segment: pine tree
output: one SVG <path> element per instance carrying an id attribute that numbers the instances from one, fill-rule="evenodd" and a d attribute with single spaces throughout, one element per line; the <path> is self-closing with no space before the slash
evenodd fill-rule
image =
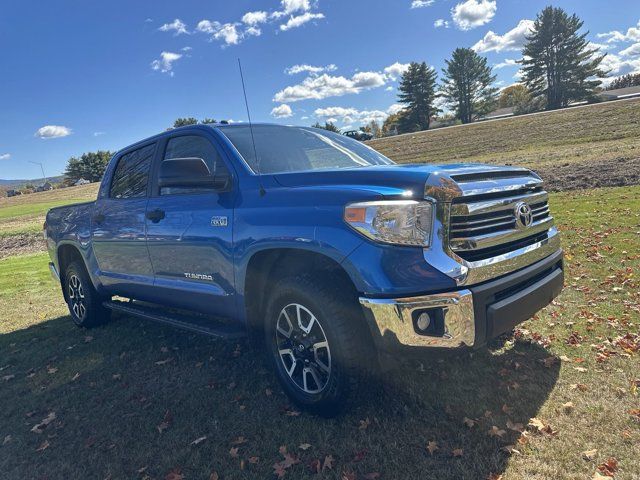
<path id="1" fill-rule="evenodd" d="M 441 89 L 442 95 L 446 101 L 456 111 L 456 116 L 463 123 L 469 123 L 480 116 L 492 110 L 496 102 L 497 88 L 491 86 L 497 77 L 492 74 L 492 68 L 487 64 L 487 59 L 478 55 L 475 51 L 469 48 L 457 48 L 452 54 L 451 59 L 445 61 L 446 67 L 443 71 L 445 77 Z"/>
<path id="2" fill-rule="evenodd" d="M 436 97 L 435 92 L 437 73 L 433 67 L 428 67 L 425 62 L 420 63 L 412 62 L 406 72 L 402 75 L 399 86 L 399 102 L 405 104 L 405 112 L 399 124 L 399 129 L 402 133 L 416 131 L 429 129 L 431 117 L 436 114 L 439 110 L 433 105 Z"/>
<path id="3" fill-rule="evenodd" d="M 562 9 L 548 6 L 536 18 L 531 34 L 527 36 L 527 42 L 524 47 L 522 61 L 523 81 L 535 97 L 545 97 L 547 110 L 566 107 L 570 102 L 593 99 L 596 87 L 602 82 L 596 78 L 607 75 L 599 67 L 606 54 L 596 55 L 597 49 L 589 47 L 589 42 L 585 39 L 589 32 L 578 34 L 584 23 L 574 14 L 570 16 Z"/>

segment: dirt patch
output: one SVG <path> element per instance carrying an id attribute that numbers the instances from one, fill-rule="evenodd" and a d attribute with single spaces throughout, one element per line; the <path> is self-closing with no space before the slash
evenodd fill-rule
<path id="1" fill-rule="evenodd" d="M 5 237 L 0 237 L 0 259 L 2 259 L 10 256 L 33 253 L 39 252 L 45 250 L 45 244 L 41 234 L 33 234 L 22 234 Z"/>
<path id="2" fill-rule="evenodd" d="M 589 163 L 566 163 L 550 167 L 533 168 L 545 180 L 545 187 L 547 191 L 562 191 L 580 189 L 588 189 L 602 187 L 614 187 L 634 185 L 640 184 L 640 157 L 635 158 L 616 158 L 599 162 Z"/>

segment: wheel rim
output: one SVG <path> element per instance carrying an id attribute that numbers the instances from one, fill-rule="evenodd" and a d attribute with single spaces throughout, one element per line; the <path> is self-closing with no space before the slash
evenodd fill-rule
<path id="1" fill-rule="evenodd" d="M 71 309 L 77 319 L 81 321 L 85 318 L 87 309 L 86 306 L 86 302 L 82 283 L 77 275 L 74 274 L 69 277 L 68 284 L 68 296 Z"/>
<path id="2" fill-rule="evenodd" d="M 292 382 L 300 389 L 309 394 L 316 394 L 322 391 L 327 386 L 331 373 L 331 353 L 326 335 L 319 320 L 304 306 L 296 303 L 292 303 L 284 307 L 279 314 L 276 326 L 276 344 L 281 364 Z"/>

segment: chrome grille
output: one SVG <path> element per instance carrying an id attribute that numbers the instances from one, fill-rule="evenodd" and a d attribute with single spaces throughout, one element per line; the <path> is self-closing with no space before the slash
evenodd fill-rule
<path id="1" fill-rule="evenodd" d="M 495 182 L 496 178 L 482 179 L 476 175 L 468 180 L 474 182 L 475 195 L 458 197 L 451 204 L 449 223 L 449 247 L 454 254 L 469 262 L 473 262 L 493 258 L 544 240 L 548 231 L 553 225 L 553 218 L 550 216 L 547 193 L 542 189 L 540 184 L 526 189 L 516 189 L 499 192 L 495 188 L 486 193 L 479 191 L 478 184 L 484 181 Z M 515 209 L 522 201 L 531 207 L 533 220 L 530 226 L 520 228 L 516 220 Z M 518 176 L 510 175 L 501 178 L 507 178 L 510 185 L 518 186 Z"/>

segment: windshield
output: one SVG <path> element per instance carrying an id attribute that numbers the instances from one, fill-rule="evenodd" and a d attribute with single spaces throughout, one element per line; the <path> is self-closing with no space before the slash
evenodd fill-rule
<path id="1" fill-rule="evenodd" d="M 255 173 L 267 174 L 357 167 L 394 164 L 391 160 L 363 144 L 346 136 L 316 128 L 272 125 L 253 125 L 253 132 L 259 165 L 257 164 L 252 143 L 250 127 L 247 125 L 219 126 L 219 128 L 235 147 L 249 166 Z"/>

